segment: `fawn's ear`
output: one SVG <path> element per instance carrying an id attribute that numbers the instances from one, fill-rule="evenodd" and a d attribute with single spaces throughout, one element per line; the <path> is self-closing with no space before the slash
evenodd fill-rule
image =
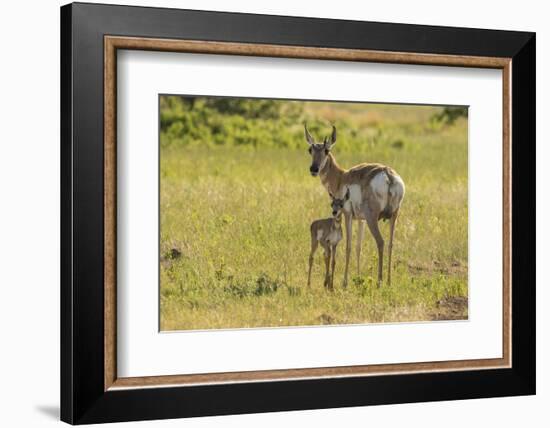
<path id="1" fill-rule="evenodd" d="M 304 123 L 305 138 L 307 143 L 311 146 L 313 143 L 314 145 L 314 140 L 312 136 L 310 134 L 307 128 L 307 123 Z"/>

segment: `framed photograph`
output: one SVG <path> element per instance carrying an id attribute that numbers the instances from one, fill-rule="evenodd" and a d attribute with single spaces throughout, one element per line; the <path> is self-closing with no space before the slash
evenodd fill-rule
<path id="1" fill-rule="evenodd" d="M 535 394 L 535 37 L 533 33 L 75 3 L 61 7 L 61 232 L 61 420 L 75 424 Z"/>

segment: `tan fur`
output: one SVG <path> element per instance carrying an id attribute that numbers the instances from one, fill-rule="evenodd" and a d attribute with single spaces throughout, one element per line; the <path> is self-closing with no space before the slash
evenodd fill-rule
<path id="1" fill-rule="evenodd" d="M 344 213 L 346 226 L 346 260 L 344 276 L 344 286 L 347 286 L 351 245 L 352 219 L 361 221 L 366 220 L 368 227 L 376 242 L 379 254 L 378 269 L 378 287 L 382 280 L 384 241 L 379 230 L 377 222 L 381 219 L 389 219 L 391 232 L 390 239 L 388 269 L 388 284 L 391 285 L 391 254 L 393 246 L 393 234 L 400 202 L 396 208 L 390 205 L 391 194 L 388 194 L 386 205 L 380 206 L 378 197 L 373 192 L 369 183 L 380 173 L 385 172 L 389 179 L 388 193 L 390 192 L 392 182 L 397 174 L 392 168 L 376 163 L 365 163 L 357 165 L 348 170 L 341 168 L 337 163 L 332 153 L 329 152 L 323 167 L 320 171 L 321 182 L 330 194 L 341 195 L 350 185 L 359 185 L 362 193 L 362 202 L 361 206 Z M 358 236 L 357 251 L 357 270 L 360 275 L 360 253 L 362 237 Z"/>
<path id="2" fill-rule="evenodd" d="M 348 202 L 350 195 L 348 190 L 343 198 L 335 198 L 331 196 L 332 201 L 331 205 L 333 217 L 313 221 L 310 227 L 311 239 L 311 250 L 309 258 L 308 287 L 310 286 L 311 280 L 311 274 L 314 255 L 319 244 L 323 247 L 324 251 L 325 263 L 326 268 L 325 273 L 325 279 L 324 286 L 328 289 L 332 290 L 334 276 L 337 244 L 341 241 L 342 237 L 341 217 L 343 212 L 344 205 Z"/>
<path id="3" fill-rule="evenodd" d="M 316 143 L 305 127 L 305 135 L 310 148 L 312 159 L 311 172 L 314 176 L 319 175 L 323 185 L 331 195 L 341 196 L 344 192 L 359 185 L 360 193 L 360 201 L 355 194 L 344 212 L 346 228 L 346 261 L 344 273 L 344 287 L 347 286 L 352 232 L 352 219 L 359 220 L 360 226 L 357 247 L 357 264 L 358 274 L 360 274 L 360 255 L 363 226 L 361 222 L 366 221 L 369 230 L 374 238 L 378 249 L 378 286 L 380 286 L 382 279 L 384 242 L 378 226 L 378 221 L 382 219 L 390 221 L 390 229 L 388 275 L 388 284 L 391 285 L 391 261 L 395 224 L 405 191 L 404 182 L 394 170 L 387 166 L 375 163 L 365 163 L 357 165 L 348 170 L 341 168 L 330 151 L 336 140 L 336 130 L 334 126 L 331 138 L 325 138 L 324 143 Z M 378 181 L 373 181 L 376 177 Z M 380 185 L 377 190 L 376 185 Z"/>
<path id="4" fill-rule="evenodd" d="M 328 218 L 316 220 L 310 225 L 311 239 L 311 250 L 309 259 L 308 284 L 309 288 L 311 281 L 311 273 L 314 255 L 319 244 L 324 250 L 325 268 L 325 279 L 324 284 L 325 288 L 333 290 L 333 283 L 336 254 L 336 248 L 342 237 L 341 218 Z"/>
<path id="5" fill-rule="evenodd" d="M 380 172 L 385 171 L 390 174 L 396 174 L 394 170 L 384 165 L 376 163 L 363 163 L 346 170 L 340 167 L 337 163 L 332 153 L 328 152 L 326 163 L 320 173 L 321 182 L 330 194 L 338 195 L 348 186 L 354 184 L 359 184 L 363 190 L 363 196 L 368 197 L 369 192 L 368 187 L 372 179 Z"/>

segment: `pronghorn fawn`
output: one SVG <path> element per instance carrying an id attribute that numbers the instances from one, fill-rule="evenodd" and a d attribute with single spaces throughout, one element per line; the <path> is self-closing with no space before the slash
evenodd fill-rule
<path id="1" fill-rule="evenodd" d="M 336 249 L 338 244 L 342 238 L 342 234 L 341 219 L 344 206 L 348 200 L 350 195 L 348 190 L 344 198 L 340 199 L 331 196 L 332 217 L 313 221 L 310 228 L 311 234 L 311 250 L 309 258 L 308 287 L 310 286 L 311 280 L 311 273 L 315 252 L 320 244 L 324 250 L 325 270 L 324 287 L 332 291 L 335 266 L 336 254 Z"/>
<path id="2" fill-rule="evenodd" d="M 336 142 L 336 129 L 333 125 L 331 138 L 325 138 L 323 142 L 316 142 L 305 125 L 305 135 L 312 161 L 310 168 L 311 176 L 320 176 L 321 182 L 329 193 L 338 197 L 348 192 L 350 196 L 343 210 L 346 228 L 346 256 L 343 286 L 347 286 L 352 233 L 352 219 L 359 221 L 358 238 L 356 249 L 357 259 L 357 271 L 360 276 L 360 255 L 365 221 L 374 238 L 378 251 L 378 272 L 377 285 L 381 285 L 382 280 L 384 241 L 379 229 L 378 222 L 381 218 L 390 221 L 390 232 L 388 250 L 388 285 L 391 285 L 391 262 L 395 225 L 399 211 L 405 192 L 405 186 L 403 180 L 394 170 L 387 166 L 374 163 L 362 163 L 347 170 L 340 167 L 331 151 Z"/>

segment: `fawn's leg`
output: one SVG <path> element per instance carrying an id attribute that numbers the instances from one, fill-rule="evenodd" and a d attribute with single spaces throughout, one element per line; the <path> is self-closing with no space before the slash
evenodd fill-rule
<path id="1" fill-rule="evenodd" d="M 346 288 L 348 283 L 348 276 L 349 262 L 351 250 L 352 230 L 352 217 L 351 213 L 344 213 L 345 217 L 346 231 L 346 250 L 345 267 L 344 276 L 343 287 Z"/>
<path id="2" fill-rule="evenodd" d="M 390 219 L 390 233 L 388 249 L 388 286 L 392 285 L 391 284 L 391 280 L 392 260 L 392 256 L 393 242 L 395 225 L 398 215 L 398 209 L 392 216 Z"/>
<path id="3" fill-rule="evenodd" d="M 310 287 L 312 266 L 314 259 L 314 255 L 317 249 L 318 243 L 318 242 L 312 235 L 311 246 L 311 250 L 309 258 L 309 262 L 308 279 L 307 286 Z"/>
<path id="4" fill-rule="evenodd" d="M 377 284 L 379 288 L 382 280 L 383 256 L 384 246 L 384 241 L 380 232 L 378 225 L 378 214 L 374 215 L 372 211 L 367 212 L 367 223 L 368 227 L 376 242 L 378 250 L 378 275 Z"/>

